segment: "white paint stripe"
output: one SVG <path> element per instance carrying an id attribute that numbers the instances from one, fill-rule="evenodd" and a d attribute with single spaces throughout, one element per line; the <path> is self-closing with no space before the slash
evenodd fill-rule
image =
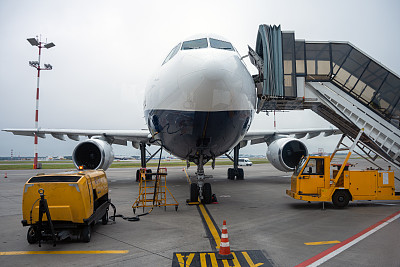
<path id="1" fill-rule="evenodd" d="M 318 260 L 307 266 L 313 267 L 318 266 L 332 258 L 349 248 L 367 237 L 372 234 L 379 230 L 390 223 L 399 218 L 400 218 L 400 213 L 392 218 L 385 222 L 379 225 L 362 235 L 347 244 L 332 252 Z"/>
<path id="2" fill-rule="evenodd" d="M 220 247 L 229 247 L 229 242 L 221 242 L 220 245 Z"/>
<path id="3" fill-rule="evenodd" d="M 221 238 L 228 238 L 228 234 L 221 234 Z"/>

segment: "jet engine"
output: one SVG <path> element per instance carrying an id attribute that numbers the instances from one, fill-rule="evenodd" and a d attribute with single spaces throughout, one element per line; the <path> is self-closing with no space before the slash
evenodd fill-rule
<path id="1" fill-rule="evenodd" d="M 114 154 L 111 146 L 108 142 L 96 137 L 84 141 L 78 144 L 75 148 L 72 157 L 74 165 L 78 168 L 82 165 L 84 169 L 101 169 L 106 170 L 112 163 L 114 159 Z"/>
<path id="2" fill-rule="evenodd" d="M 273 166 L 279 170 L 286 172 L 294 171 L 295 167 L 299 162 L 302 156 L 307 156 L 308 152 L 307 148 L 305 144 L 299 140 L 294 138 L 283 138 L 273 141 L 268 147 L 267 158 Z"/>

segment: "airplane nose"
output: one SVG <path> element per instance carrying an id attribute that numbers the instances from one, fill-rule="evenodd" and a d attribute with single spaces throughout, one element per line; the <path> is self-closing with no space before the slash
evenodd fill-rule
<path id="1" fill-rule="evenodd" d="M 205 62 L 204 67 L 204 77 L 208 80 L 214 81 L 223 79 L 225 74 L 225 71 L 222 65 L 218 62 L 212 59 Z"/>

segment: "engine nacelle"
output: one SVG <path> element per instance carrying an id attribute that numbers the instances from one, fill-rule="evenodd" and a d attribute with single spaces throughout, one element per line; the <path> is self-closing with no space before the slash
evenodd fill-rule
<path id="1" fill-rule="evenodd" d="M 274 141 L 268 147 L 267 158 L 274 167 L 281 171 L 288 172 L 293 171 L 299 162 L 302 156 L 307 156 L 308 152 L 307 148 L 305 144 L 299 140 L 294 138 L 282 138 Z"/>
<path id="2" fill-rule="evenodd" d="M 114 154 L 111 145 L 107 142 L 101 139 L 95 137 L 88 140 L 86 140 L 78 144 L 75 148 L 72 157 L 74 165 L 78 168 L 82 165 L 84 169 L 101 169 L 106 170 L 112 163 L 114 159 Z"/>

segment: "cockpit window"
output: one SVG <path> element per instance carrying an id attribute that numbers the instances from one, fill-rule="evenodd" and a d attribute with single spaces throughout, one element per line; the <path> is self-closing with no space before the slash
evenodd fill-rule
<path id="1" fill-rule="evenodd" d="M 210 46 L 213 48 L 228 50 L 233 51 L 234 49 L 231 43 L 224 41 L 211 38 L 210 39 Z"/>
<path id="2" fill-rule="evenodd" d="M 166 63 L 177 54 L 178 50 L 179 52 L 180 43 L 174 47 L 168 55 L 164 61 L 162 65 Z"/>
<path id="3" fill-rule="evenodd" d="M 207 38 L 201 38 L 203 39 L 199 39 L 187 41 L 183 42 L 181 50 L 198 49 L 203 48 L 207 48 L 208 46 Z"/>

